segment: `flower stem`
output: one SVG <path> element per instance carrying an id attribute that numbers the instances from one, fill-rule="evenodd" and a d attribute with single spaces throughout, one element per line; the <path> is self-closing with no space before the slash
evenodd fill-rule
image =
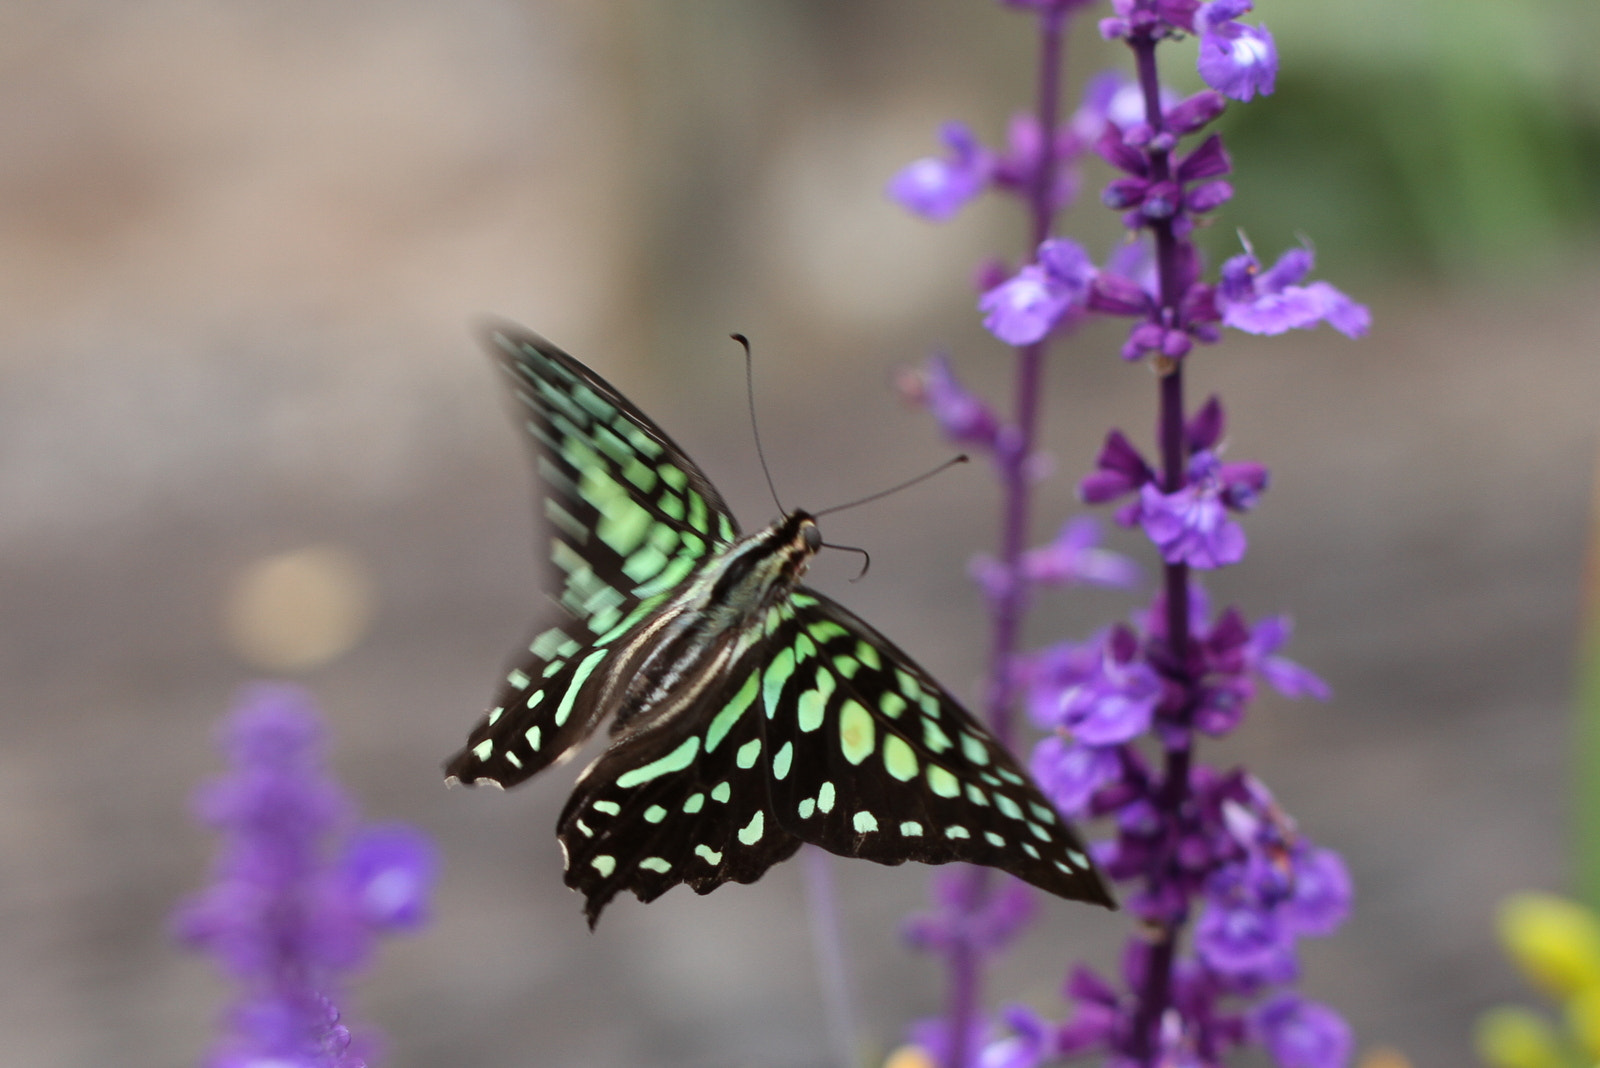
<path id="1" fill-rule="evenodd" d="M 1173 966 L 1186 914 L 1165 918 L 1156 925 L 1135 1012 L 1133 1046 L 1136 1059 L 1143 1065 L 1155 1065 L 1161 1054 L 1160 1023 L 1170 1003 Z M 1167 824 L 1164 855 L 1158 857 L 1148 875 L 1151 887 L 1170 883 L 1175 873 L 1180 813 L 1188 801 L 1193 736 L 1191 732 L 1179 740 L 1167 739 L 1162 781 L 1156 796 L 1158 811 Z M 1160 380 L 1158 429 L 1163 491 L 1173 493 L 1184 487 L 1188 460 L 1186 444 L 1183 363 L 1171 361 L 1158 365 Z M 1163 579 L 1169 666 L 1176 683 L 1191 691 L 1195 680 L 1189 677 L 1191 635 L 1189 631 L 1189 564 L 1165 563 Z M 1177 327 L 1183 284 L 1178 242 L 1169 219 L 1152 220 L 1158 275 L 1160 321 L 1168 329 Z M 1146 121 L 1157 135 L 1165 130 L 1155 52 L 1157 41 L 1147 33 L 1129 38 L 1145 103 Z M 1170 152 L 1152 147 L 1149 155 L 1151 177 L 1158 182 L 1171 179 Z"/>
<path id="2" fill-rule="evenodd" d="M 989 723 L 1001 745 L 1014 751 L 1017 695 L 1012 668 L 1028 603 L 1025 585 L 1016 578 L 1027 545 L 1031 512 L 1029 461 L 1036 447 L 1047 339 L 1018 350 L 1013 433 L 996 453 L 1002 484 L 1000 558 L 1011 579 L 992 604 L 992 636 L 986 711 Z M 1040 152 L 1028 197 L 1030 253 L 1049 237 L 1055 216 L 1058 161 L 1056 140 L 1066 28 L 1066 11 L 1055 7 L 1039 13 L 1040 53 L 1037 116 L 1040 132 Z M 967 1068 L 972 1058 L 973 1024 L 980 1011 L 984 959 L 976 946 L 964 938 L 956 938 L 947 955 L 950 977 L 947 1018 L 949 1025 L 949 1068 Z M 971 893 L 964 896 L 974 912 L 981 909 L 989 894 L 988 868 L 970 869 Z"/>

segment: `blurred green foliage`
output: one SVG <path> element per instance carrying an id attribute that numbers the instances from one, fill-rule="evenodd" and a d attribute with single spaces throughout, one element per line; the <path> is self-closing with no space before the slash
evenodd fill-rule
<path id="1" fill-rule="evenodd" d="M 1256 15 L 1276 33 L 1283 73 L 1273 97 L 1230 108 L 1224 131 L 1236 162 L 1238 196 L 1229 208 L 1229 220 L 1245 230 L 1267 260 L 1303 233 L 1314 239 L 1325 273 L 1337 274 L 1339 266 L 1429 275 L 1497 273 L 1580 252 L 1600 233 L 1600 7 L 1592 0 L 1351 0 L 1335 6 L 1312 0 L 1258 0 Z M 1231 229 L 1207 236 L 1208 253 L 1225 256 L 1238 248 Z"/>

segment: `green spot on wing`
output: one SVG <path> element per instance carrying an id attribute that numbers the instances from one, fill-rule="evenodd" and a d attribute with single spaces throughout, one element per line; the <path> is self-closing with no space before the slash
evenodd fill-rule
<path id="1" fill-rule="evenodd" d="M 653 871 L 664 874 L 670 871 L 672 865 L 663 858 L 652 856 L 644 859 L 639 862 L 640 868 Z"/>
<path id="2" fill-rule="evenodd" d="M 609 800 L 601 800 L 593 803 L 593 808 L 597 811 L 613 817 L 619 815 L 621 810 L 620 806 L 617 802 Z"/>
<path id="3" fill-rule="evenodd" d="M 700 812 L 704 806 L 706 795 L 702 792 L 697 792 L 686 799 L 682 807 L 683 812 L 690 814 L 694 814 Z"/>
<path id="4" fill-rule="evenodd" d="M 554 722 L 557 727 L 562 726 L 568 718 L 583 684 L 601 661 L 608 655 L 605 649 L 597 649 L 590 653 L 578 666 L 554 714 Z"/>
<path id="5" fill-rule="evenodd" d="M 729 783 L 725 781 L 720 783 L 712 790 L 710 795 L 712 799 L 720 803 L 727 803 L 731 796 L 731 788 Z"/>
<path id="6" fill-rule="evenodd" d="M 705 747 L 707 753 L 713 752 L 741 716 L 748 710 L 754 699 L 759 687 L 760 680 L 757 671 L 752 671 L 741 687 L 725 706 L 718 712 L 707 730 Z"/>
<path id="7" fill-rule="evenodd" d="M 948 798 L 952 798 L 958 796 L 960 792 L 960 784 L 955 775 L 946 769 L 936 764 L 929 764 L 927 771 L 927 778 L 930 789 L 937 795 Z"/>
<path id="8" fill-rule="evenodd" d="M 696 855 L 714 867 L 720 864 L 722 857 L 722 853 L 718 851 L 713 850 L 707 845 L 701 844 L 696 846 L 695 851 Z"/>
<path id="9" fill-rule="evenodd" d="M 885 737 L 883 749 L 883 758 L 886 770 L 895 778 L 903 782 L 909 781 L 917 776 L 919 768 L 917 758 L 911 746 L 897 735 L 889 734 Z"/>
<path id="10" fill-rule="evenodd" d="M 791 768 L 793 753 L 793 743 L 787 740 L 773 759 L 773 777 L 780 781 L 785 779 Z"/>
<path id="11" fill-rule="evenodd" d="M 795 664 L 795 655 L 792 649 L 785 647 L 774 656 L 765 669 L 762 685 L 763 702 L 767 718 L 771 719 L 776 713 L 784 685 L 794 672 Z"/>
<path id="12" fill-rule="evenodd" d="M 689 766 L 698 754 L 700 743 L 699 735 L 695 735 L 688 738 L 670 753 L 650 763 L 623 773 L 616 780 L 618 787 L 629 788 L 647 782 L 666 774 L 681 771 Z"/>
<path id="13" fill-rule="evenodd" d="M 753 738 L 738 749 L 736 756 L 736 765 L 742 769 L 748 769 L 753 767 L 759 755 L 761 744 L 760 738 Z"/>
<path id="14" fill-rule="evenodd" d="M 609 878 L 615 870 L 616 862 L 614 857 L 610 855 L 598 855 L 591 859 L 591 866 L 597 870 L 603 878 Z"/>
<path id="15" fill-rule="evenodd" d="M 686 472 L 674 465 L 663 463 L 657 469 L 663 480 L 675 489 L 681 491 L 688 485 L 688 476 Z"/>
<path id="16" fill-rule="evenodd" d="M 823 783 L 819 791 L 817 801 L 817 808 L 824 814 L 830 813 L 834 807 L 836 795 L 834 786 L 831 780 Z"/>
<path id="17" fill-rule="evenodd" d="M 828 700 L 835 688 L 836 684 L 832 674 L 820 667 L 816 670 L 815 685 L 800 695 L 798 703 L 798 725 L 801 731 L 806 732 L 814 731 L 822 725 Z"/>
<path id="18" fill-rule="evenodd" d="M 643 817 L 647 822 L 654 823 L 660 823 L 665 817 L 668 811 L 660 805 L 651 805 L 644 812 Z"/>
<path id="19" fill-rule="evenodd" d="M 963 754 L 971 763 L 981 766 L 985 765 L 990 761 L 988 750 L 981 740 L 971 734 L 961 733 L 961 746 Z"/>
<path id="20" fill-rule="evenodd" d="M 905 699 L 898 694 L 891 692 L 884 692 L 879 699 L 879 710 L 890 718 L 897 718 L 903 713 L 907 706 Z"/>
<path id="21" fill-rule="evenodd" d="M 921 823 L 914 821 L 902 821 L 899 826 L 900 832 L 903 836 L 921 836 L 923 833 L 923 828 Z"/>
<path id="22" fill-rule="evenodd" d="M 758 810 L 747 825 L 739 830 L 737 836 L 739 841 L 746 846 L 751 846 L 761 839 L 764 832 L 764 813 Z"/>
<path id="23" fill-rule="evenodd" d="M 839 734 L 842 753 L 850 763 L 858 765 L 870 756 L 875 746 L 875 727 L 871 716 L 864 706 L 853 699 L 847 699 L 842 705 L 839 716 Z"/>
<path id="24" fill-rule="evenodd" d="M 857 833 L 868 833 L 878 830 L 878 822 L 876 818 L 870 811 L 863 810 L 855 813 L 852 822 L 854 828 Z"/>

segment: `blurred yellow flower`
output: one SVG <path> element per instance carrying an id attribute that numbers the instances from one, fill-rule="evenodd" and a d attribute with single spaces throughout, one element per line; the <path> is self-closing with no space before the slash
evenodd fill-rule
<path id="1" fill-rule="evenodd" d="M 1532 981 L 1549 993 L 1563 1000 L 1579 992 L 1600 986 L 1600 923 L 1591 911 L 1571 901 L 1549 894 L 1526 893 L 1513 896 L 1502 905 L 1499 920 L 1500 935 L 1514 961 Z"/>
<path id="2" fill-rule="evenodd" d="M 1542 1017 L 1528 1009 L 1512 1006 L 1502 1006 L 1490 1010 L 1479 1018 L 1476 1029 L 1475 1043 L 1479 1057 L 1493 1068 L 1565 1068 L 1568 1062 L 1561 1049 L 1561 1042 L 1552 1025 Z"/>

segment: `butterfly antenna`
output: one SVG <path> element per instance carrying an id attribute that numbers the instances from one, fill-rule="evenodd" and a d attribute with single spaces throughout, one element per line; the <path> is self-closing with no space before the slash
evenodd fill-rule
<path id="1" fill-rule="evenodd" d="M 773 499 L 781 515 L 788 516 L 788 511 L 781 503 L 765 459 L 759 432 L 754 401 L 753 376 L 753 362 L 750 343 L 747 337 L 740 333 L 734 333 L 729 336 L 741 345 L 745 354 L 747 389 L 747 402 L 758 459 Z"/>
<path id="2" fill-rule="evenodd" d="M 929 471 L 898 484 L 856 500 L 817 511 L 812 514 L 814 518 L 856 507 L 888 496 L 927 480 L 958 464 L 969 462 L 970 457 L 965 454 L 959 454 Z"/>

